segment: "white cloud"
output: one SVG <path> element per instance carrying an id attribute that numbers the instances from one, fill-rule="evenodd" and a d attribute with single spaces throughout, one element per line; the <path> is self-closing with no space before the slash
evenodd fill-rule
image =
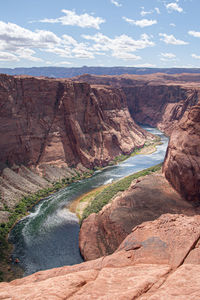
<path id="1" fill-rule="evenodd" d="M 80 58 L 93 59 L 94 57 L 94 53 L 93 55 L 92 51 L 89 51 L 87 45 L 83 43 L 81 43 L 77 45 L 72 51 L 73 55 L 74 53 L 75 58 Z"/>
<path id="2" fill-rule="evenodd" d="M 35 62 L 40 62 L 44 60 L 36 56 L 36 51 L 34 50 L 39 50 L 40 52 L 44 52 L 52 53 L 60 57 L 65 58 L 94 58 L 94 53 L 90 49 L 86 43 L 79 43 L 72 37 L 66 34 L 61 37 L 56 36 L 53 32 L 41 30 L 32 31 L 19 26 L 13 23 L 8 23 L 0 22 L 0 54 L 1 52 L 0 60 L 3 61 L 19 61 L 23 59 Z"/>
<path id="3" fill-rule="evenodd" d="M 60 41 L 60 39 L 53 33 L 49 31 L 43 30 L 38 30 L 34 32 L 19 26 L 13 23 L 7 23 L 0 21 L 0 41 L 5 44 L 10 44 L 10 46 L 14 48 L 17 47 L 29 46 L 42 47 L 61 42 Z M 2 45 L 2 43 L 0 47 L 4 46 Z"/>
<path id="4" fill-rule="evenodd" d="M 200 38 L 200 32 L 194 31 L 188 31 L 188 34 L 194 37 Z"/>
<path id="5" fill-rule="evenodd" d="M 9 56 L 11 60 L 17 60 L 24 59 L 32 61 L 43 61 L 39 58 L 34 56 L 36 53 L 32 48 L 40 48 L 44 49 L 60 43 L 62 41 L 55 34 L 49 31 L 42 30 L 38 30 L 34 32 L 19 26 L 13 23 L 7 23 L 0 21 L 0 51 L 7 52 L 7 57 Z"/>
<path id="6" fill-rule="evenodd" d="M 100 33 L 99 33 L 92 36 L 90 35 L 83 35 L 82 37 L 87 40 L 92 40 L 94 43 L 92 47 L 93 51 L 102 51 L 111 53 L 111 56 L 118 58 L 127 60 L 128 59 L 135 59 L 137 60 L 141 58 L 140 56 L 136 56 L 133 52 L 137 50 L 143 49 L 147 47 L 154 46 L 154 42 L 151 41 L 149 36 L 146 34 L 142 34 L 139 40 L 135 40 L 131 37 L 128 36 L 124 34 L 116 37 L 112 39 Z"/>
<path id="7" fill-rule="evenodd" d="M 35 51 L 31 49 L 25 48 L 20 48 L 16 50 L 16 54 L 18 55 L 20 59 L 24 59 L 37 62 L 41 61 L 39 62 L 43 61 L 43 60 L 37 57 L 33 56 L 34 54 L 35 56 Z"/>
<path id="8" fill-rule="evenodd" d="M 140 64 L 134 65 L 134 67 L 145 68 L 149 68 L 156 67 L 156 65 L 155 64 L 147 63 L 143 63 L 145 64 Z"/>
<path id="9" fill-rule="evenodd" d="M 80 42 L 73 38 L 72 36 L 65 34 L 59 37 L 51 31 L 39 30 L 32 31 L 12 23 L 8 23 L 0 22 L 0 61 L 17 61 L 28 60 L 34 62 L 40 62 L 47 63 L 38 56 L 38 54 L 43 55 L 48 53 L 52 60 L 55 61 L 54 56 L 63 61 L 67 60 L 68 58 L 73 59 L 93 59 L 97 57 L 97 55 L 110 56 L 120 59 L 127 60 L 140 60 L 141 58 L 135 51 L 154 46 L 156 44 L 152 41 L 152 37 L 146 34 L 142 34 L 137 40 L 125 34 L 120 35 L 113 38 L 107 36 L 100 33 L 93 35 L 82 35 L 83 40 Z M 49 57 L 45 60 L 50 61 Z"/>
<path id="10" fill-rule="evenodd" d="M 79 15 L 74 11 L 63 9 L 62 11 L 65 15 L 61 17 L 54 19 L 50 19 L 46 18 L 39 21 L 39 22 L 46 23 L 61 23 L 62 25 L 66 25 L 77 26 L 83 28 L 91 28 L 100 29 L 100 25 L 103 23 L 105 23 L 105 20 L 104 19 L 99 17 L 95 17 L 86 13 Z"/>
<path id="11" fill-rule="evenodd" d="M 124 17 L 123 18 L 124 20 L 129 23 L 129 24 L 138 26 L 142 28 L 144 27 L 151 26 L 155 24 L 157 24 L 157 20 L 149 20 L 147 19 L 135 20 Z"/>
<path id="12" fill-rule="evenodd" d="M 176 55 L 172 53 L 161 53 L 161 56 L 165 58 L 171 59 L 176 58 Z"/>
<path id="13" fill-rule="evenodd" d="M 0 51 L 0 61 L 19 61 L 19 59 L 16 55 L 9 53 Z"/>
<path id="14" fill-rule="evenodd" d="M 168 24 L 173 27 L 176 27 L 176 24 L 172 23 Z"/>
<path id="15" fill-rule="evenodd" d="M 155 7 L 155 12 L 156 10 L 157 14 L 160 14 L 160 9 L 157 7 Z"/>
<path id="16" fill-rule="evenodd" d="M 71 63 L 67 61 L 54 62 L 52 61 L 46 61 L 45 63 L 50 66 L 57 66 L 70 65 Z"/>
<path id="17" fill-rule="evenodd" d="M 140 60 L 141 58 L 141 57 L 131 53 L 125 52 L 115 51 L 112 56 L 118 58 L 118 59 L 129 60 Z"/>
<path id="18" fill-rule="evenodd" d="M 151 11 L 144 11 L 144 9 L 143 7 L 141 12 L 140 15 L 144 17 L 145 15 L 152 14 L 153 13 L 152 9 Z"/>
<path id="19" fill-rule="evenodd" d="M 71 58 L 73 57 L 71 51 L 71 47 L 66 47 L 62 48 L 58 47 L 54 46 L 56 47 L 50 47 L 46 49 L 45 48 L 45 52 L 47 52 L 55 54 L 63 58 L 65 57 L 67 58 Z"/>
<path id="20" fill-rule="evenodd" d="M 168 11 L 169 12 L 176 11 L 180 13 L 184 11 L 183 10 L 176 2 L 173 2 L 165 5 Z"/>
<path id="21" fill-rule="evenodd" d="M 65 41 L 63 41 L 63 44 L 62 44 L 57 47 L 50 47 L 44 50 L 47 52 L 52 53 L 59 56 L 63 58 L 76 58 L 89 59 L 93 59 L 94 57 L 95 51 L 88 46 L 88 44 L 83 43 L 79 43 L 76 41 L 71 44 L 65 45 Z"/>
<path id="22" fill-rule="evenodd" d="M 176 55 L 172 53 L 161 53 L 161 59 L 162 61 L 166 61 L 175 60 L 176 59 Z"/>
<path id="23" fill-rule="evenodd" d="M 160 33 L 159 36 L 163 37 L 160 40 L 166 43 L 166 44 L 179 45 L 184 45 L 188 44 L 188 42 L 184 42 L 186 41 L 176 39 L 173 35 L 168 35 L 164 33 Z"/>
<path id="24" fill-rule="evenodd" d="M 141 16 L 143 17 L 147 15 L 153 14 L 155 12 L 158 14 L 160 14 L 160 9 L 157 7 L 156 6 L 153 10 L 147 11 L 144 10 L 144 7 L 141 7 L 142 11 L 140 13 Z"/>
<path id="25" fill-rule="evenodd" d="M 63 36 L 62 34 L 62 40 L 63 44 L 67 45 L 71 45 L 76 46 L 77 45 L 77 41 L 72 37 L 68 35 L 64 34 Z"/>
<path id="26" fill-rule="evenodd" d="M 111 3 L 118 7 L 121 7 L 123 5 L 119 3 L 118 0 L 111 0 Z"/>
<path id="27" fill-rule="evenodd" d="M 196 59 L 200 59 L 200 55 L 192 54 L 191 55 L 192 57 Z"/>

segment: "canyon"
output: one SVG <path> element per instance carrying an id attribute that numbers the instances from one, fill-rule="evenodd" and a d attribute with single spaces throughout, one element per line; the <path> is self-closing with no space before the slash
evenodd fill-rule
<path id="1" fill-rule="evenodd" d="M 9 214 L 3 207 L 13 209 L 22 197 L 39 190 L 48 188 L 54 183 L 66 178 L 70 179 L 79 174 L 87 173 L 88 169 L 105 166 L 118 155 L 129 154 L 136 148 L 142 147 L 147 140 L 152 140 L 153 136 L 140 128 L 135 122 L 155 126 L 169 135 L 188 109 L 198 103 L 199 99 L 198 74 L 188 74 L 170 75 L 164 74 L 138 75 L 104 76 L 84 75 L 71 79 L 52 79 L 41 77 L 37 78 L 29 76 L 10 76 L 1 74 L 0 79 L 0 100 L 1 106 L 0 115 L 1 133 L 0 148 L 0 193 L 1 197 L 0 210 L 0 222 L 8 221 Z"/>
<path id="2" fill-rule="evenodd" d="M 2 221 L 6 220 L 7 212 L 3 211 L 4 206 L 13 209 L 23 196 L 35 192 L 65 178 L 71 178 L 78 173 L 82 174 L 97 166 L 106 166 L 112 159 L 121 154 L 130 154 L 136 147 L 142 147 L 147 140 L 154 140 L 153 136 L 140 128 L 131 118 L 127 106 L 126 99 L 122 97 L 120 91 L 102 87 L 92 88 L 89 84 L 62 80 L 21 76 L 16 77 L 0 75 L 0 101 L 1 105 L 0 116 L 0 132 L 1 136 L 0 145 L 0 169 L 1 173 L 0 182 L 1 205 L 0 205 Z"/>
<path id="3" fill-rule="evenodd" d="M 185 74 L 171 75 L 161 74 L 144 75 L 131 75 L 109 76 L 105 76 L 83 75 L 74 78 L 82 82 L 87 82 L 95 86 L 100 85 L 112 87 L 121 91 L 125 96 L 131 116 L 137 123 L 150 125 L 156 127 L 168 135 L 171 135 L 172 131 L 175 126 L 181 119 L 187 110 L 199 102 L 200 92 L 199 86 L 200 76 L 199 74 Z"/>
<path id="4" fill-rule="evenodd" d="M 36 273 L 22 279 L 0 284 L 0 299 L 132 299 L 199 299 L 200 247 L 199 215 L 200 185 L 200 109 L 199 86 L 200 74 L 182 74 L 176 75 L 156 74 L 139 76 L 133 75 L 109 76 L 95 76 L 87 74 L 70 80 L 1 75 L 0 80 L 1 117 L 2 121 L 0 146 L 1 152 L 1 198 L 2 206 L 11 202 L 4 195 L 14 187 L 13 194 L 20 189 L 16 184 L 23 178 L 23 193 L 28 191 L 26 179 L 37 191 L 38 186 L 46 185 L 76 170 L 84 171 L 97 166 L 105 166 L 117 155 L 131 153 L 134 148 L 143 146 L 147 140 L 154 140 L 153 136 L 141 129 L 135 122 L 155 126 L 171 136 L 162 171 L 134 180 L 126 191 L 119 194 L 97 214 L 92 214 L 82 222 L 80 234 L 80 249 L 83 256 L 87 261 L 79 265 L 64 267 Z"/>

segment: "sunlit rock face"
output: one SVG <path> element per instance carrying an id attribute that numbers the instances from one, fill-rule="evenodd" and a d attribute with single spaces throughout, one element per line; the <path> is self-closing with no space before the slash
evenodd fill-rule
<path id="1" fill-rule="evenodd" d="M 200 103 L 199 105 L 194 106 L 185 114 L 180 123 L 176 127 L 172 133 L 169 144 L 163 168 L 164 173 L 167 179 L 178 192 L 183 195 L 184 198 L 190 201 L 194 201 L 198 204 L 200 200 Z"/>
<path id="2" fill-rule="evenodd" d="M 131 153 L 137 147 L 142 147 L 147 139 L 154 139 L 153 135 L 145 131 L 135 124 L 128 110 L 126 99 L 120 90 L 110 87 L 92 87 L 87 83 L 82 83 L 64 79 L 54 79 L 19 76 L 14 77 L 1 74 L 0 79 L 0 182 L 1 207 L 3 204 L 12 209 L 24 195 L 35 192 L 40 189 L 48 187 L 51 183 L 59 181 L 63 178 L 70 178 L 77 175 L 76 171 L 82 173 L 95 166 L 105 166 L 118 155 Z M 0 213 L 0 221 L 7 221 L 7 215 Z"/>
<path id="3" fill-rule="evenodd" d="M 181 213 L 187 215 L 196 215 L 196 209 L 175 191 L 162 174 L 159 172 L 154 174 L 143 177 L 133 181 L 129 189 L 118 195 L 97 214 L 93 213 L 83 221 L 80 231 L 79 238 L 79 245 L 81 253 L 85 260 L 91 260 L 113 253 L 118 248 L 121 243 L 131 232 L 133 227 L 138 226 L 145 221 L 155 220 L 163 214 L 168 213 Z"/>
<path id="4" fill-rule="evenodd" d="M 133 229 L 114 254 L 73 266 L 68 266 L 39 272 L 27 277 L 13 281 L 10 283 L 0 283 L 0 299 L 11 299 L 15 300 L 28 299 L 120 299 L 141 299 L 145 300 L 154 299 L 184 299 L 190 300 L 199 298 L 200 250 L 199 246 L 200 222 L 199 216 L 186 216 L 174 214 L 165 214 L 158 219 L 152 222 L 145 222 Z"/>
<path id="5" fill-rule="evenodd" d="M 113 85 L 117 88 L 121 87 L 126 96 L 131 114 L 138 121 L 159 127 L 171 136 L 165 160 L 163 170 L 164 174 L 151 175 L 142 179 L 135 183 L 133 182 L 129 189 L 114 199 L 97 214 L 92 214 L 83 222 L 80 233 L 80 247 L 82 255 L 88 260 L 96 258 L 113 253 L 122 241 L 130 232 L 133 227 L 145 221 L 152 220 L 167 212 L 180 213 L 186 214 L 191 213 L 195 214 L 200 212 L 187 200 L 196 201 L 197 207 L 200 199 L 200 128 L 199 89 L 193 77 L 188 75 L 172 76 L 165 76 L 161 74 L 150 76 L 131 76 L 125 75 L 120 77 L 104 76 L 89 76 L 89 81 L 101 84 Z"/>
<path id="6" fill-rule="evenodd" d="M 14 164 L 22 164 L 28 166 L 36 166 L 45 174 L 45 165 L 70 166 L 76 166 L 79 162 L 86 167 L 100 166 L 105 165 L 118 154 L 125 153 L 129 153 L 137 146 L 142 146 L 148 136 L 153 137 L 139 128 L 130 117 L 125 97 L 119 90 L 103 87 L 92 88 L 89 84 L 85 83 L 73 82 L 69 80 L 27 77 L 16 77 L 0 75 L 0 103 L 1 107 L 0 116 L 0 132 L 1 136 L 0 145 L 0 161 L 10 166 Z"/>
<path id="7" fill-rule="evenodd" d="M 128 74 L 117 76 L 106 76 L 84 75 L 77 77 L 77 79 L 91 84 L 107 86 L 111 86 L 121 90 L 126 98 L 129 110 L 132 117 L 136 122 L 157 127 L 168 135 L 170 135 L 174 127 L 181 119 L 186 111 L 187 111 L 193 106 L 197 104 L 199 100 L 200 90 L 199 88 L 200 74 L 189 74 L 169 75 L 156 73 L 158 74 L 144 75 L 126 75 Z"/>

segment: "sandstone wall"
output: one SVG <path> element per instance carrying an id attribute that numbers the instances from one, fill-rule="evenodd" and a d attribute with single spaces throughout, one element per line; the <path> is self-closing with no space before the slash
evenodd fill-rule
<path id="1" fill-rule="evenodd" d="M 147 139 L 153 139 L 152 135 L 139 128 L 131 118 L 124 93 L 111 87 L 99 87 L 93 88 L 87 83 L 81 83 L 63 79 L 34 78 L 25 76 L 17 77 L 8 76 L 1 74 L 0 79 L 0 199 L 0 222 L 7 220 L 8 214 L 3 211 L 5 207 L 13 208 L 23 196 L 47 187 L 53 182 L 59 181 L 63 178 L 70 178 L 76 175 L 74 168 L 81 174 L 88 170 L 84 169 L 107 165 L 110 160 L 121 154 L 129 154 L 137 146 L 143 146 Z"/>
<path id="2" fill-rule="evenodd" d="M 175 126 L 181 119 L 186 111 L 191 107 L 198 103 L 199 99 L 198 90 L 191 88 L 187 88 L 179 86 L 169 85 L 150 85 L 145 87 L 137 86 L 136 87 L 122 88 L 125 93 L 131 115 L 136 122 L 150 125 L 154 127 L 158 127 L 162 131 L 163 131 L 170 136 Z"/>
<path id="3" fill-rule="evenodd" d="M 44 78 L 22 77 L 15 77 L 0 75 L 0 103 L 1 107 L 0 112 L 0 162 L 9 166 L 16 164 L 22 164 L 28 166 L 39 166 L 42 171 L 47 164 L 56 165 L 60 165 L 65 164 L 69 166 L 75 166 L 79 163 L 89 168 L 95 165 L 101 166 L 106 164 L 117 155 L 124 153 L 129 153 L 133 150 L 135 146 L 142 146 L 146 140 L 147 134 L 138 127 L 131 118 L 127 108 L 126 100 L 123 94 L 118 90 L 110 88 L 91 88 L 89 84 L 74 82 L 66 80 L 57 80 Z"/>
<path id="4" fill-rule="evenodd" d="M 178 192 L 183 195 L 183 197 L 190 201 L 196 202 L 197 205 L 199 205 L 200 197 L 200 104 L 192 107 L 184 116 L 182 120 L 178 124 L 173 132 L 171 136 L 163 168 L 163 171 L 167 179 Z"/>
<path id="5" fill-rule="evenodd" d="M 195 215 L 197 212 L 195 208 L 181 197 L 171 186 L 161 173 L 156 173 L 133 181 L 129 189 L 118 195 L 97 214 L 93 213 L 83 221 L 80 231 L 79 240 L 79 245 L 81 253 L 85 260 L 95 259 L 113 253 L 132 230 L 132 228 L 140 224 L 145 221 L 155 220 L 163 214 L 168 213 L 182 213 L 186 215 Z"/>
<path id="6" fill-rule="evenodd" d="M 157 127 L 161 130 L 170 135 L 175 126 L 181 119 L 186 111 L 199 102 L 199 74 L 195 77 L 191 74 L 169 75 L 161 74 L 146 75 L 135 75 L 107 76 L 101 76 L 83 75 L 77 78 L 80 80 L 92 84 L 97 84 L 105 86 L 112 86 L 124 92 L 128 105 L 128 107 L 131 115 L 136 122 Z"/>

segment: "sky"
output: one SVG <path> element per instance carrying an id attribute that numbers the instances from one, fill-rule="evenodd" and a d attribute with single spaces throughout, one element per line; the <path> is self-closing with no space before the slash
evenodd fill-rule
<path id="1" fill-rule="evenodd" d="M 101 66 L 160 67 L 186 67 L 191 68 L 200 67 L 200 0 L 17 0 L 5 0 L 1 2 L 0 17 L 0 68 L 55 66 L 62 67 Z"/>

